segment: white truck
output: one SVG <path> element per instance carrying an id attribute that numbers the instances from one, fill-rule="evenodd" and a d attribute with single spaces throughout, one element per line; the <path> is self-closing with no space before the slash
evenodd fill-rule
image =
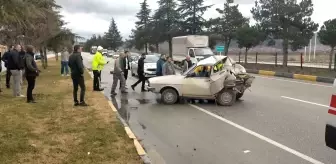
<path id="1" fill-rule="evenodd" d="M 174 61 L 177 65 L 181 65 L 183 60 L 185 60 L 186 56 L 190 56 L 193 63 L 197 63 L 200 60 L 214 55 L 212 51 L 209 47 L 209 38 L 208 36 L 196 35 L 189 35 L 187 36 L 183 36 L 173 37 L 172 40 L 172 56 Z"/>

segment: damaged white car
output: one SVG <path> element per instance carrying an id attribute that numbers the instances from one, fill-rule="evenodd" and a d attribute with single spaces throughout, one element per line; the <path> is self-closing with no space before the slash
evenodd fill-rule
<path id="1" fill-rule="evenodd" d="M 230 106 L 234 104 L 236 100 L 242 97 L 246 89 L 250 87 L 255 77 L 248 74 L 243 66 L 235 63 L 232 59 L 226 56 L 212 56 L 198 62 L 198 63 L 188 70 L 180 75 L 174 75 L 155 77 L 149 79 L 150 87 L 148 87 L 148 91 L 161 94 L 161 101 L 165 104 L 172 104 L 176 103 L 180 100 L 184 100 L 184 98 L 195 99 L 215 100 L 217 104 L 224 106 Z"/>

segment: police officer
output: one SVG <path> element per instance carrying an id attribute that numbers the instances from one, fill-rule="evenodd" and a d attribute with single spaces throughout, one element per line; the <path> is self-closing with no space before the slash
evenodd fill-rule
<path id="1" fill-rule="evenodd" d="M 71 70 L 71 76 L 73 83 L 73 92 L 74 106 L 88 106 L 84 100 L 85 96 L 85 91 L 86 89 L 84 77 L 84 69 L 83 60 L 81 54 L 81 48 L 79 45 L 75 45 L 74 48 L 73 54 L 69 56 L 69 66 Z M 80 93 L 80 101 L 78 101 L 77 96 L 78 88 L 79 86 L 81 90 Z"/>
<path id="2" fill-rule="evenodd" d="M 92 69 L 94 77 L 93 80 L 93 90 L 96 91 L 101 91 L 104 89 L 100 88 L 101 76 L 101 71 L 103 68 L 108 62 L 105 61 L 105 59 L 102 54 L 103 47 L 99 46 L 98 45 L 97 51 L 94 56 L 92 62 Z"/>
<path id="3" fill-rule="evenodd" d="M 141 57 L 138 61 L 138 67 L 137 71 L 139 78 L 139 80 L 130 87 L 134 90 L 134 89 L 141 81 L 142 85 L 141 88 L 141 92 L 145 92 L 146 91 L 145 86 L 146 76 L 145 78 L 144 71 L 144 61 L 146 57 L 146 54 L 144 53 L 142 53 Z"/>

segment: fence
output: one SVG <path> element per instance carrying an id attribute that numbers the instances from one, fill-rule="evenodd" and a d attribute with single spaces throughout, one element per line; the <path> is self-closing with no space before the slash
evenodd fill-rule
<path id="1" fill-rule="evenodd" d="M 288 59 L 287 66 L 311 67 L 320 68 L 329 68 L 329 54 L 325 53 L 316 53 L 314 57 L 314 55 L 304 55 L 304 53 L 289 53 L 288 55 Z M 268 64 L 278 66 L 282 66 L 283 62 L 283 57 L 282 53 L 277 52 L 273 53 L 260 53 L 257 52 L 253 53 L 248 53 L 247 56 L 247 63 L 264 64 Z M 239 63 L 245 63 L 245 53 L 239 52 L 241 53 L 234 53 L 230 52 L 229 51 L 228 56 L 234 60 Z M 334 58 L 332 61 L 332 68 L 334 68 Z"/>

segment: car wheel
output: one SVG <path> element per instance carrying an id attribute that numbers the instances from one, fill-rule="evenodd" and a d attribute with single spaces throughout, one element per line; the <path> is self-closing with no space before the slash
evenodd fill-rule
<path id="1" fill-rule="evenodd" d="M 239 93 L 238 91 L 236 95 L 236 100 L 239 100 L 244 94 L 244 92 Z"/>
<path id="2" fill-rule="evenodd" d="M 165 89 L 161 94 L 161 101 L 165 104 L 172 105 L 170 104 L 175 104 L 177 101 L 179 97 L 177 93 L 174 89 L 168 88 L 169 89 Z"/>
<path id="3" fill-rule="evenodd" d="M 234 91 L 230 89 L 225 89 L 227 90 L 223 90 L 217 94 L 216 100 L 219 105 L 224 106 L 231 106 L 235 103 L 236 99 L 236 95 L 235 91 Z"/>

